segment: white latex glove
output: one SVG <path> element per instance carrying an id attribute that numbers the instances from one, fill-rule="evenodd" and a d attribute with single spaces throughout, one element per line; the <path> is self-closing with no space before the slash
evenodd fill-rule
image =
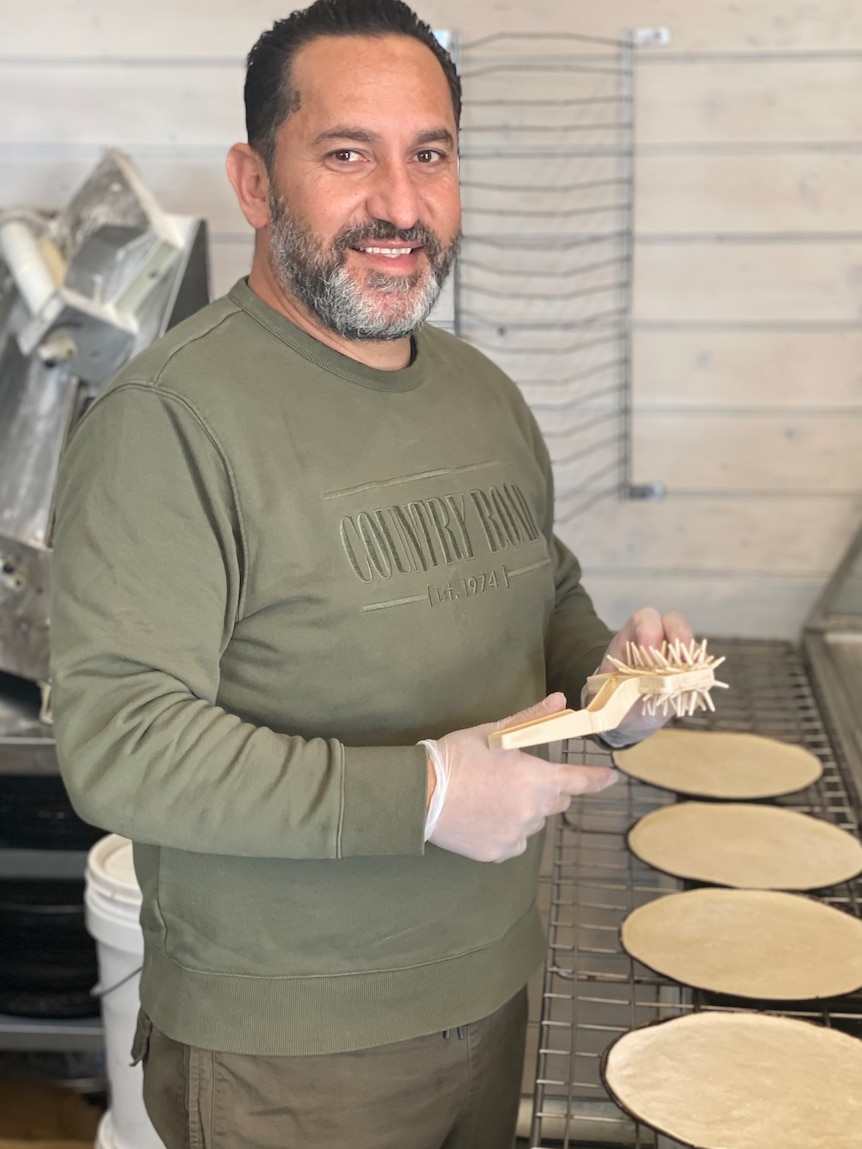
<path id="1" fill-rule="evenodd" d="M 436 846 L 481 862 L 501 862 L 525 852 L 528 838 L 543 829 L 547 817 L 567 810 L 573 796 L 604 790 L 618 779 L 612 768 L 549 763 L 518 750 L 490 749 L 486 741 L 493 730 L 561 711 L 567 706 L 564 694 L 556 693 L 530 708 L 501 721 L 450 733 L 434 743 L 425 743 L 432 761 L 438 755 L 438 788 L 443 782 L 445 796 L 437 822 L 427 839 Z"/>
<path id="2" fill-rule="evenodd" d="M 659 648 L 664 641 L 673 642 L 678 639 L 687 645 L 692 641 L 693 635 L 689 624 L 680 613 L 672 613 L 662 616 L 654 608 L 644 608 L 634 613 L 625 625 L 612 639 L 597 673 L 613 673 L 617 670 L 610 661 L 609 656 L 626 662 L 626 645 L 629 641 L 641 646 Z M 638 700 L 615 730 L 604 733 L 600 737 L 613 748 L 631 745 L 641 741 L 665 725 L 673 715 L 664 716 L 660 714 L 651 716 L 644 713 L 643 703 Z"/>

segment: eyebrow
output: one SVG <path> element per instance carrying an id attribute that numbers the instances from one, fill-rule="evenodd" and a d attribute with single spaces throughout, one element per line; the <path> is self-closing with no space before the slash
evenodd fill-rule
<path id="1" fill-rule="evenodd" d="M 379 133 L 351 126 L 337 126 L 318 135 L 313 142 L 313 146 L 328 142 L 342 141 L 371 144 L 379 143 L 382 138 Z M 438 127 L 419 132 L 413 141 L 414 145 L 421 146 L 433 143 L 443 143 L 453 148 L 455 142 L 452 134 L 447 127 Z"/>

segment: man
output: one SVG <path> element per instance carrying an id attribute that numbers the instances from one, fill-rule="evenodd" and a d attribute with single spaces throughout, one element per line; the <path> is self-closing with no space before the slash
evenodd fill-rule
<path id="1" fill-rule="evenodd" d="M 460 87 L 449 57 L 401 0 L 320 0 L 266 32 L 250 54 L 246 93 L 249 142 L 231 149 L 227 171 L 256 240 L 251 276 L 130 364 L 78 427 L 65 459 L 58 503 L 53 620 L 55 725 L 64 776 L 82 816 L 134 839 L 146 947 L 136 1056 L 144 1058 L 147 1107 L 165 1144 L 250 1149 L 503 1149 L 511 1143 L 520 1087 L 526 982 L 545 950 L 534 898 L 545 817 L 615 780 L 611 770 L 549 764 L 530 754 L 488 750 L 491 725 L 520 710 L 519 720 L 560 710 L 612 647 L 690 635 L 682 618 L 640 611 L 614 639 L 594 613 L 572 555 L 554 538 L 551 469 L 542 439 L 514 384 L 475 350 L 423 324 L 455 256 L 460 224 L 457 160 Z M 656 725 L 633 714 L 614 737 L 634 741 Z"/>

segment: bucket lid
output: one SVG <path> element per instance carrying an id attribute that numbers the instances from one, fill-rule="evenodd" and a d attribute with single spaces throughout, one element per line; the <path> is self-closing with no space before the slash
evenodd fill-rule
<path id="1" fill-rule="evenodd" d="M 99 840 L 89 851 L 86 870 L 86 877 L 88 885 L 98 890 L 107 897 L 128 902 L 141 903 L 141 894 L 134 868 L 132 842 L 114 833 Z"/>

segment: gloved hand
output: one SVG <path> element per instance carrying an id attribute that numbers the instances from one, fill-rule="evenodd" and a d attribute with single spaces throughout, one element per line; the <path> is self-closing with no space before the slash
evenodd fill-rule
<path id="1" fill-rule="evenodd" d="M 609 655 L 622 662 L 626 662 L 626 646 L 629 641 L 641 646 L 660 649 L 663 641 L 673 642 L 678 639 L 687 645 L 694 639 L 689 624 L 681 614 L 672 613 L 661 616 L 654 608 L 644 608 L 634 613 L 622 629 L 613 637 L 597 673 L 615 673 L 616 669 L 609 659 Z M 637 701 L 617 728 L 600 736 L 609 746 L 618 747 L 634 744 L 644 739 L 665 725 L 673 714 L 649 716 L 644 711 L 642 701 Z"/>
<path id="2" fill-rule="evenodd" d="M 518 714 L 504 720 L 450 733 L 427 747 L 430 755 L 438 754 L 446 796 L 437 822 L 427 839 L 436 846 L 481 862 L 501 862 L 525 852 L 528 838 L 542 829 L 548 816 L 566 811 L 573 796 L 600 791 L 612 785 L 618 777 L 612 768 L 549 763 L 518 750 L 490 749 L 486 741 L 491 731 L 564 710 L 566 698 L 558 692 Z"/>

